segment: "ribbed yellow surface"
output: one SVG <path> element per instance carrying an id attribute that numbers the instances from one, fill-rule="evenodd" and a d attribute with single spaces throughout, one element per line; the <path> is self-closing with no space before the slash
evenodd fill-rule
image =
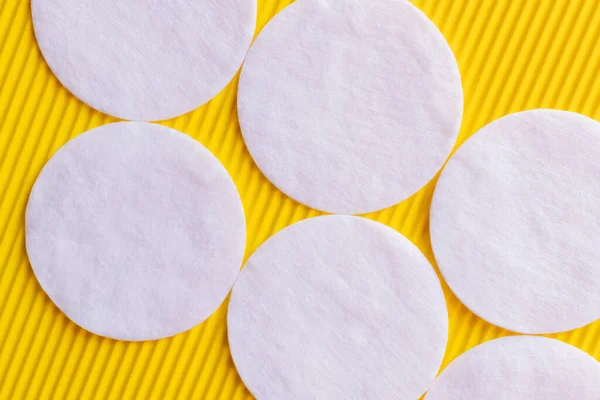
<path id="1" fill-rule="evenodd" d="M 58 310 L 40 288 L 32 272 L 25 252 L 24 215 L 27 199 L 35 179 L 48 158 L 65 142 L 88 129 L 115 120 L 85 106 L 63 88 L 44 63 L 34 38 L 28 0 L 0 0 L 0 399 L 121 399 L 185 399 L 244 399 L 252 397 L 237 375 L 228 348 L 226 332 L 226 305 L 222 306 L 209 320 L 188 332 L 164 340 L 140 343 L 121 342 L 95 336 L 77 327 Z M 456 54 L 462 75 L 465 97 L 465 112 L 459 144 L 485 124 L 508 113 L 539 107 L 567 109 L 598 118 L 600 95 L 600 1 L 576 0 L 415 0 L 416 4 L 438 25 Z M 233 177 L 242 197 L 247 217 L 248 232 L 247 255 L 251 254 L 266 238 L 291 223 L 319 213 L 293 201 L 274 188 L 257 169 L 244 145 L 236 117 L 237 77 L 217 98 L 195 111 L 164 123 L 188 134 L 208 147 L 223 163 Z M 406 235 L 433 261 L 428 234 L 428 211 L 434 185 L 433 181 L 411 198 L 396 206 L 367 216 L 393 227 Z M 482 321 L 467 310 L 445 286 L 450 318 L 450 338 L 444 364 L 478 343 L 510 333 Z M 600 322 L 557 337 L 582 349 L 600 359 Z M 258 27 L 262 28 L 268 20 L 293 0 L 260 0 Z"/>

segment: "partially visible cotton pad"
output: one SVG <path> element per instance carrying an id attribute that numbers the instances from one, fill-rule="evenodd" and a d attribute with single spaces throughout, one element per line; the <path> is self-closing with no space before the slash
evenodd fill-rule
<path id="1" fill-rule="evenodd" d="M 600 233 L 600 123 L 578 114 L 552 110 L 535 110 L 509 115 L 484 127 L 463 145 L 449 161 L 438 182 L 432 203 L 430 225 L 432 245 L 439 268 L 450 287 L 465 305 L 485 320 L 509 330 L 525 333 L 551 333 L 575 329 L 600 318 L 600 247 L 597 243 Z"/>
<path id="2" fill-rule="evenodd" d="M 416 400 L 433 381 L 443 358 L 448 335 L 448 318 L 444 296 L 437 275 L 423 254 L 405 237 L 388 227 L 364 218 L 345 216 L 327 216 L 309 219 L 290 226 L 266 241 L 249 259 L 235 284 L 229 304 L 228 325 L 229 342 L 235 364 L 246 386 L 258 399 L 407 399 Z"/>
<path id="3" fill-rule="evenodd" d="M 149 121 L 174 117 L 192 110 L 208 101 L 222 90 L 234 76 L 242 63 L 252 40 L 255 28 L 257 8 L 257 0 L 171 0 L 157 1 L 135 0 L 31 0 L 34 27 L 38 44 L 47 63 L 64 86 L 81 100 L 100 111 L 124 119 Z"/>
<path id="4" fill-rule="evenodd" d="M 455 359 L 438 377 L 426 395 L 425 400 L 530 400 L 534 399 L 553 400 L 575 399 L 580 400 L 598 400 L 600 391 L 600 365 L 594 358 L 574 347 L 557 340 L 540 337 L 514 336 L 490 341 L 476 347 Z"/>
<path id="5" fill-rule="evenodd" d="M 40 173 L 30 196 L 26 216 L 26 246 L 33 270 L 42 287 L 54 303 L 75 323 L 94 333 L 111 338 L 127 340 L 151 340 L 170 336 L 189 329 L 209 317 L 224 300 L 239 272 L 245 248 L 245 222 L 243 209 L 236 187 L 224 167 L 206 148 L 186 135 L 164 126 L 130 122 L 110 124 L 92 130 L 72 140 L 56 153 Z"/>
<path id="6" fill-rule="evenodd" d="M 370 212 L 394 205 L 412 195 L 433 178 L 449 154 L 455 142 L 462 117 L 463 99 L 460 75 L 454 55 L 437 27 L 419 10 L 407 1 L 391 0 L 366 1 L 360 0 L 298 0 L 278 14 L 262 31 L 251 48 L 241 74 L 238 97 L 238 109 L 243 136 L 253 158 L 266 177 L 290 197 L 311 207 L 328 212 L 350 214 Z"/>

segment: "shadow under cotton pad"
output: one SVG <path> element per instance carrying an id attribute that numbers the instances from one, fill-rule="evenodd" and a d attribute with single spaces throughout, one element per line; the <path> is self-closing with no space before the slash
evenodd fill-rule
<path id="1" fill-rule="evenodd" d="M 452 290 L 462 302 L 476 314 L 495 325 L 517 332 L 535 334 L 562 332 L 589 324 L 600 317 L 600 247 L 597 242 L 600 235 L 600 123 L 576 113 L 552 110 L 534 110 L 509 115 L 487 125 L 462 145 L 449 161 L 441 175 L 434 194 L 431 210 L 430 228 L 433 251 L 441 272 Z"/>
<path id="2" fill-rule="evenodd" d="M 39 46 L 46 61 L 63 85 L 81 100 L 100 111 L 123 119 L 149 121 L 165 119 L 181 115 L 205 103 L 220 92 L 236 74 L 251 44 L 256 24 L 257 0 L 31 0 L 34 29 Z"/>
<path id="3" fill-rule="evenodd" d="M 436 273 L 422 253 L 406 238 L 389 227 L 364 218 L 347 216 L 327 216 L 309 219 L 292 225 L 267 240 L 249 259 L 232 290 L 228 316 L 228 335 L 234 362 L 245 384 L 257 399 L 417 399 L 433 381 L 443 359 L 448 333 L 448 319 L 444 295 Z"/>
<path id="4" fill-rule="evenodd" d="M 535 399 L 552 400 L 576 399 L 581 400 L 598 400 L 600 391 L 600 365 L 593 357 L 574 347 L 557 340 L 542 337 L 512 336 L 489 341 L 470 350 L 452 361 L 436 380 L 424 400 L 531 400 Z"/>
<path id="5" fill-rule="evenodd" d="M 433 178 L 449 154 L 456 140 L 462 116 L 463 99 L 460 75 L 454 55 L 437 27 L 419 10 L 407 1 L 391 0 L 298 0 L 275 16 L 258 36 L 249 53 L 241 74 L 238 97 L 238 108 L 243 137 L 253 158 L 266 177 L 281 190 L 294 199 L 313 208 L 333 213 L 354 214 L 370 212 L 394 205 L 412 195 Z"/>
<path id="6" fill-rule="evenodd" d="M 57 306 L 75 323 L 96 334 L 122 340 L 151 340 L 170 336 L 189 329 L 209 317 L 224 300 L 239 272 L 245 248 L 245 220 L 242 205 L 234 183 L 223 166 L 205 147 L 182 133 L 163 126 L 145 123 L 121 122 L 96 128 L 72 140 L 57 152 L 40 173 L 30 196 L 26 216 L 26 244 L 31 265 L 42 287 Z"/>

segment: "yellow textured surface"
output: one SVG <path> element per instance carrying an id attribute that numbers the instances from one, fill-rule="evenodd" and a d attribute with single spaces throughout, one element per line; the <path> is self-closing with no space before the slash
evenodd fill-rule
<path id="1" fill-rule="evenodd" d="M 49 71 L 37 47 L 33 33 L 28 0 L 0 0 L 0 399 L 98 399 L 111 398 L 168 399 L 183 398 L 210 399 L 244 399 L 252 397 L 236 373 L 227 345 L 224 305 L 207 321 L 188 332 L 164 340 L 140 343 L 126 343 L 98 337 L 77 327 L 56 308 L 38 285 L 26 257 L 24 235 L 24 213 L 28 195 L 36 177 L 47 160 L 66 141 L 88 129 L 115 120 L 89 108 L 69 94 Z M 460 144 L 483 125 L 508 113 L 539 107 L 566 109 L 582 113 L 596 119 L 600 118 L 600 1 L 582 0 L 415 0 L 416 4 L 438 25 L 455 52 L 461 71 L 465 96 L 465 113 L 459 140 Z M 195 111 L 164 123 L 188 134 L 204 144 L 222 161 L 233 177 L 242 197 L 247 216 L 248 238 L 246 255 L 250 254 L 269 236 L 291 223 L 319 213 L 296 203 L 277 190 L 261 175 L 244 146 L 236 116 L 237 77 L 217 98 Z M 428 233 L 428 211 L 434 185 L 433 181 L 413 197 L 396 206 L 367 216 L 393 227 L 409 237 L 433 262 Z M 481 342 L 511 333 L 486 323 L 467 310 L 445 286 L 450 318 L 450 337 L 444 365 L 461 353 Z M 600 360 L 600 321 L 587 327 L 554 337 L 579 347 Z M 292 0 L 259 0 L 258 29 Z"/>

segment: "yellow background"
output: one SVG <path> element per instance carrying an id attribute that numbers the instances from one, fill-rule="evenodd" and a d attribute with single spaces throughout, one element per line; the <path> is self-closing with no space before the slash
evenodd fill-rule
<path id="1" fill-rule="evenodd" d="M 121 342 L 96 336 L 79 328 L 58 311 L 37 283 L 26 257 L 24 235 L 24 213 L 28 195 L 36 177 L 47 160 L 65 142 L 88 129 L 115 120 L 85 106 L 63 88 L 44 63 L 34 38 L 28 0 L 0 0 L 0 399 L 147 398 L 245 399 L 251 397 L 236 372 L 227 346 L 224 304 L 208 321 L 187 332 L 164 340 L 140 343 Z M 566 109 L 582 113 L 596 119 L 600 118 L 600 1 L 570 0 L 415 0 L 416 4 L 435 22 L 450 43 L 459 63 L 465 95 L 465 113 L 459 140 L 460 144 L 483 125 L 508 113 L 539 107 Z M 320 214 L 289 199 L 270 184 L 255 166 L 244 145 L 237 121 L 235 104 L 237 77 L 224 91 L 208 104 L 190 113 L 163 123 L 188 134 L 205 145 L 221 160 L 232 176 L 242 197 L 247 217 L 248 238 L 246 256 L 250 254 L 270 235 L 295 221 Z M 367 216 L 393 227 L 409 237 L 433 262 L 428 233 L 428 211 L 434 185 L 432 181 L 417 194 L 398 205 Z M 450 336 L 444 364 L 477 344 L 509 333 L 483 321 L 469 312 L 445 286 L 450 318 Z M 582 349 L 600 360 L 600 321 L 587 327 L 555 336 Z M 292 0 L 259 0 L 259 29 Z"/>

